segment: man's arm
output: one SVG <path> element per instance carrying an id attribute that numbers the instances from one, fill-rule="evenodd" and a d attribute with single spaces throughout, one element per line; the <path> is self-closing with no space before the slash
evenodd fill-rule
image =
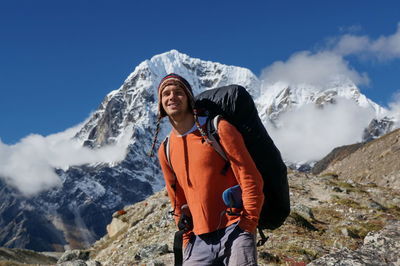
<path id="1" fill-rule="evenodd" d="M 164 177 L 168 194 L 174 213 L 176 224 L 178 224 L 181 213 L 181 208 L 186 202 L 185 196 L 182 188 L 177 181 L 173 172 L 167 161 L 164 149 L 164 145 L 161 145 L 158 152 L 158 156 L 161 167 Z"/>
<path id="2" fill-rule="evenodd" d="M 249 232 L 254 232 L 257 226 L 259 217 L 264 200 L 263 187 L 263 179 L 246 147 L 242 136 L 236 128 L 227 121 L 222 119 L 218 125 L 218 133 L 220 137 L 220 141 L 231 164 L 231 167 L 237 180 L 240 185 L 242 190 L 243 210 L 239 224 L 242 229 Z"/>
<path id="3" fill-rule="evenodd" d="M 186 198 L 185 198 L 183 190 L 176 179 L 174 174 L 167 161 L 163 144 L 159 147 L 158 156 L 161 167 L 164 177 L 169 198 L 173 209 L 174 217 L 176 225 L 178 225 L 179 221 L 182 211 L 181 209 L 183 205 L 187 204 Z M 185 247 L 189 239 L 191 231 L 185 233 L 183 240 Z"/>

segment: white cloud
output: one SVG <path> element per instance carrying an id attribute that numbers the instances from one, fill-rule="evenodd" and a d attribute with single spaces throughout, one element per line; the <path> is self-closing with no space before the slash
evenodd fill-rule
<path id="1" fill-rule="evenodd" d="M 392 97 L 392 101 L 388 104 L 389 108 L 389 115 L 395 118 L 395 128 L 399 128 L 400 126 L 400 89 L 399 91 L 395 92 Z"/>
<path id="2" fill-rule="evenodd" d="M 332 47 L 332 51 L 340 55 L 344 56 L 351 55 L 351 54 L 369 58 L 374 58 L 380 60 L 387 60 L 396 59 L 400 58 L 400 22 L 397 26 L 397 30 L 394 34 L 387 36 L 382 36 L 374 40 L 367 36 L 360 36 L 348 34 L 344 35 L 340 37 L 335 41 L 331 42 Z"/>
<path id="3" fill-rule="evenodd" d="M 321 52 L 314 54 L 308 51 L 303 51 L 294 54 L 285 62 L 279 61 L 274 63 L 270 66 L 263 70 L 261 77 L 264 83 L 271 84 L 278 82 L 284 82 L 290 85 L 300 85 L 304 84 L 316 86 L 322 89 L 338 79 L 350 80 L 356 84 L 368 84 L 369 80 L 366 74 L 360 74 L 349 66 L 348 62 L 344 60 L 341 56 L 331 52 Z"/>
<path id="4" fill-rule="evenodd" d="M 261 77 L 265 89 L 270 90 L 276 87 L 272 85 L 282 83 L 288 86 L 307 88 L 320 91 L 332 87 L 332 82 L 341 81 L 351 81 L 356 85 L 369 85 L 369 79 L 367 73 L 361 73 L 351 67 L 345 57 L 353 55 L 363 58 L 382 60 L 400 59 L 400 22 L 394 34 L 373 39 L 367 36 L 360 36 L 353 34 L 346 34 L 335 39 L 331 39 L 328 46 L 319 52 L 302 51 L 291 55 L 287 61 L 278 61 L 263 70 Z M 319 109 L 314 105 L 307 105 L 294 110 L 290 110 L 280 116 L 278 123 L 283 126 L 279 129 L 272 128 L 268 129 L 281 151 L 286 160 L 293 162 L 319 160 L 336 147 L 361 141 L 362 133 L 364 129 L 375 115 L 374 111 L 359 106 L 355 103 L 341 98 L 336 104 L 326 105 L 323 109 Z M 389 106 L 391 115 L 397 119 L 397 127 L 400 127 L 400 92 L 397 92 Z M 359 30 L 359 26 L 349 30 L 354 33 Z"/>
<path id="5" fill-rule="evenodd" d="M 285 159 L 291 162 L 304 162 L 318 160 L 327 155 L 330 151 L 336 147 L 361 141 L 362 133 L 365 127 L 371 120 L 374 116 L 374 111 L 359 106 L 353 101 L 342 98 L 337 98 L 337 103 L 325 105 L 322 109 L 313 104 L 306 105 L 283 114 L 279 119 L 278 123 L 282 126 L 278 129 L 267 127 L 270 134 Z"/>
<path id="6" fill-rule="evenodd" d="M 16 188 L 27 197 L 61 184 L 61 180 L 54 170 L 56 168 L 66 169 L 70 166 L 94 163 L 110 163 L 120 161 L 126 157 L 127 149 L 132 133 L 132 129 L 128 129 L 121 140 L 117 144 L 108 146 L 95 150 L 83 146 L 77 141 L 70 138 L 76 133 L 76 127 L 60 133 L 44 137 L 40 135 L 30 135 L 24 138 L 18 143 L 14 145 L 6 145 L 0 141 L 0 177 L 4 178 L 6 183 Z"/>

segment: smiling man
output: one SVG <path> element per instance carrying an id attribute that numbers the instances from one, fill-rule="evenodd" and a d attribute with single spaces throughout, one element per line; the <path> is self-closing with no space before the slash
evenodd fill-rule
<path id="1" fill-rule="evenodd" d="M 255 232 L 264 198 L 263 191 L 263 180 L 244 144 L 243 138 L 236 128 L 222 118 L 217 125 L 221 145 L 225 152 L 230 164 L 229 169 L 224 172 L 220 170 L 226 167 L 226 161 L 214 150 L 206 133 L 206 125 L 207 117 L 198 117 L 194 105 L 194 98 L 190 84 L 182 77 L 176 74 L 170 74 L 162 79 L 158 88 L 159 98 L 159 120 L 157 124 L 158 130 L 161 118 L 168 117 L 173 129 L 168 138 L 169 145 L 161 145 L 158 154 L 167 189 L 177 225 L 183 213 L 191 218 L 192 227 L 184 233 L 184 246 L 183 265 L 257 265 L 257 260 L 255 238 Z M 222 195 L 225 190 L 239 184 L 242 190 L 243 209 L 238 210 L 237 215 L 231 215 L 226 211 L 227 207 L 223 202 Z M 154 139 L 153 146 L 157 139 L 157 133 Z"/>

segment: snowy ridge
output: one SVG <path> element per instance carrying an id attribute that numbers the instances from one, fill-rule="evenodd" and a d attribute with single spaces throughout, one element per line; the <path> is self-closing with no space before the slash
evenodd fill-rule
<path id="1" fill-rule="evenodd" d="M 105 98 L 97 110 L 76 136 L 84 145 L 95 147 L 100 147 L 114 142 L 118 135 L 123 134 L 123 129 L 129 125 L 133 125 L 134 130 L 146 130 L 155 122 L 155 118 L 157 111 L 157 85 L 162 78 L 169 73 L 177 73 L 185 77 L 192 85 L 195 95 L 206 89 L 232 84 L 239 84 L 248 88 L 250 93 L 255 97 L 259 96 L 260 82 L 254 74 L 249 70 L 241 67 L 229 66 L 217 63 L 192 58 L 175 50 L 166 53 L 154 56 L 154 57 L 141 63 L 128 77 L 120 88 L 109 93 Z"/>
<path id="2" fill-rule="evenodd" d="M 378 119 L 381 119 L 388 114 L 388 111 L 371 100 L 361 93 L 354 83 L 348 80 L 340 82 L 336 81 L 329 84 L 324 89 L 313 87 L 315 86 L 304 84 L 295 86 L 291 86 L 283 82 L 278 82 L 271 85 L 264 85 L 260 97 L 255 100 L 261 117 L 264 122 L 277 120 L 280 115 L 290 110 L 296 109 L 308 104 L 314 104 L 321 107 L 327 104 L 334 104 L 338 98 L 342 98 L 354 101 L 359 106 L 373 111 Z"/>

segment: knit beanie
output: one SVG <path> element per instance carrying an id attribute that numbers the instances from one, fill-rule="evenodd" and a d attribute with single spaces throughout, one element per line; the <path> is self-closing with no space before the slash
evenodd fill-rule
<path id="1" fill-rule="evenodd" d="M 194 100 L 192 89 L 188 81 L 178 74 L 172 73 L 167 75 L 160 81 L 160 83 L 158 87 L 158 97 L 159 103 L 158 108 L 159 116 L 162 117 L 168 116 L 167 115 L 162 105 L 161 96 L 161 94 L 164 88 L 169 85 L 175 85 L 179 86 L 183 88 L 187 96 L 189 101 L 189 105 L 193 111 L 195 101 Z"/>

